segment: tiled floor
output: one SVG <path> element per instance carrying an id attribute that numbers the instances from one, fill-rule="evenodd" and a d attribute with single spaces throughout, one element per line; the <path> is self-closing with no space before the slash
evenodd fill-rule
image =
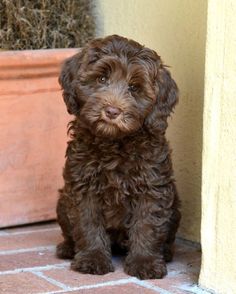
<path id="1" fill-rule="evenodd" d="M 102 276 L 84 275 L 70 270 L 70 265 L 69 261 L 62 260 L 55 258 L 55 246 L 62 239 L 58 225 L 54 223 L 41 225 L 22 227 L 21 228 L 0 230 L 0 293 L 15 294 L 42 293 L 72 293 L 91 294 L 89 293 L 104 294 L 120 293 L 129 294 L 149 294 L 153 293 L 167 294 L 174 293 L 178 294 L 185 293 L 204 293 L 204 291 L 198 288 L 196 284 L 199 272 L 200 260 L 200 254 L 199 250 L 181 241 L 177 241 L 176 252 L 174 261 L 168 264 L 168 274 L 163 280 L 155 280 L 141 281 L 135 278 L 127 276 L 122 269 L 122 262 L 121 258 L 114 258 L 115 272 Z"/>

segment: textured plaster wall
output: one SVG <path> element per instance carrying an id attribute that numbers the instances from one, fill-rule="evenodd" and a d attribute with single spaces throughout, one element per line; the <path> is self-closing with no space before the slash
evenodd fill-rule
<path id="1" fill-rule="evenodd" d="M 208 15 L 208 22 L 206 54 L 206 68 L 205 91 L 204 114 L 203 160 L 202 203 L 203 208 L 202 221 L 202 232 L 201 236 L 203 253 L 201 274 L 200 277 L 200 284 L 208 288 L 215 290 L 216 293 L 225 294 L 236 293 L 236 179 L 236 56 L 236 2 L 233 0 L 220 0 L 222 1 L 209 0 Z"/>
<path id="2" fill-rule="evenodd" d="M 204 76 L 205 40 L 206 30 L 206 19 L 207 1 L 203 0 L 128 0 L 97 0 L 96 15 L 97 13 L 97 35 L 102 36 L 115 33 L 132 38 L 147 46 L 156 50 L 167 65 L 171 65 L 171 71 L 179 86 L 181 95 L 179 104 L 172 119 L 170 119 L 170 127 L 168 135 L 173 150 L 174 164 L 178 188 L 182 201 L 182 211 L 183 217 L 179 234 L 183 237 L 195 241 L 199 241 L 200 235 L 201 201 L 200 197 L 201 193 L 201 163 L 202 141 L 202 123 Z"/>

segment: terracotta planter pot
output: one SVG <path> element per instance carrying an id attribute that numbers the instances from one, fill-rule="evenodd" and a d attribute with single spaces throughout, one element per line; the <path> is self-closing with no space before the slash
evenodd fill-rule
<path id="1" fill-rule="evenodd" d="M 66 58 L 74 54 L 77 49 L 61 49 L 55 50 L 13 51 L 0 53 L 0 227 L 15 225 L 54 219 L 58 188 L 62 185 L 62 170 L 67 139 L 66 134 L 66 127 L 70 118 L 66 111 L 58 82 L 58 75 L 61 63 Z"/>

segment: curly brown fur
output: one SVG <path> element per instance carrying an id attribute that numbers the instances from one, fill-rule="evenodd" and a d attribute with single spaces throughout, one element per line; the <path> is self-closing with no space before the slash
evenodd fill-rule
<path id="1" fill-rule="evenodd" d="M 162 278 L 166 273 L 166 262 L 172 259 L 173 244 L 180 219 L 179 202 L 174 181 L 169 147 L 165 137 L 167 119 L 178 99 L 178 91 L 175 82 L 157 54 L 134 41 L 115 35 L 100 39 L 93 40 L 77 54 L 65 61 L 59 80 L 63 90 L 63 96 L 69 113 L 75 116 L 68 129 L 72 139 L 68 144 L 64 174 L 65 186 L 61 189 L 57 207 L 58 221 L 62 229 L 65 241 L 57 247 L 57 255 L 62 258 L 73 258 L 72 268 L 84 273 L 103 274 L 114 270 L 111 259 L 112 247 L 118 247 L 127 252 L 124 267 L 127 274 L 143 279 Z"/>

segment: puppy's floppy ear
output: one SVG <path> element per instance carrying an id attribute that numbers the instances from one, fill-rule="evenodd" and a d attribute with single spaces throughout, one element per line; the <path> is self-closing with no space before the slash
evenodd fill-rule
<path id="1" fill-rule="evenodd" d="M 157 129 L 161 131 L 165 131 L 167 124 L 167 118 L 172 112 L 174 107 L 178 101 L 178 90 L 177 86 L 175 82 L 172 78 L 170 73 L 162 63 L 157 65 L 158 67 L 154 76 L 154 86 L 156 94 L 156 101 L 153 107 L 152 111 L 149 115 L 146 120 L 146 124 L 150 126 L 153 129 Z"/>
<path id="2" fill-rule="evenodd" d="M 159 109 L 162 113 L 164 115 L 169 116 L 177 102 L 178 102 L 178 90 L 177 86 L 175 82 L 172 78 L 170 73 L 166 68 L 166 67 L 162 65 L 159 70 L 158 73 L 156 82 L 157 100 L 157 104 L 159 105 Z"/>
<path id="3" fill-rule="evenodd" d="M 75 55 L 67 59 L 66 60 L 63 65 L 62 68 L 59 78 L 59 82 L 62 87 L 63 91 L 63 98 L 68 110 L 69 114 L 77 114 L 79 110 L 79 104 L 76 92 L 76 85 L 78 82 L 78 72 L 81 65 L 82 64 L 83 52 L 80 52 Z"/>

